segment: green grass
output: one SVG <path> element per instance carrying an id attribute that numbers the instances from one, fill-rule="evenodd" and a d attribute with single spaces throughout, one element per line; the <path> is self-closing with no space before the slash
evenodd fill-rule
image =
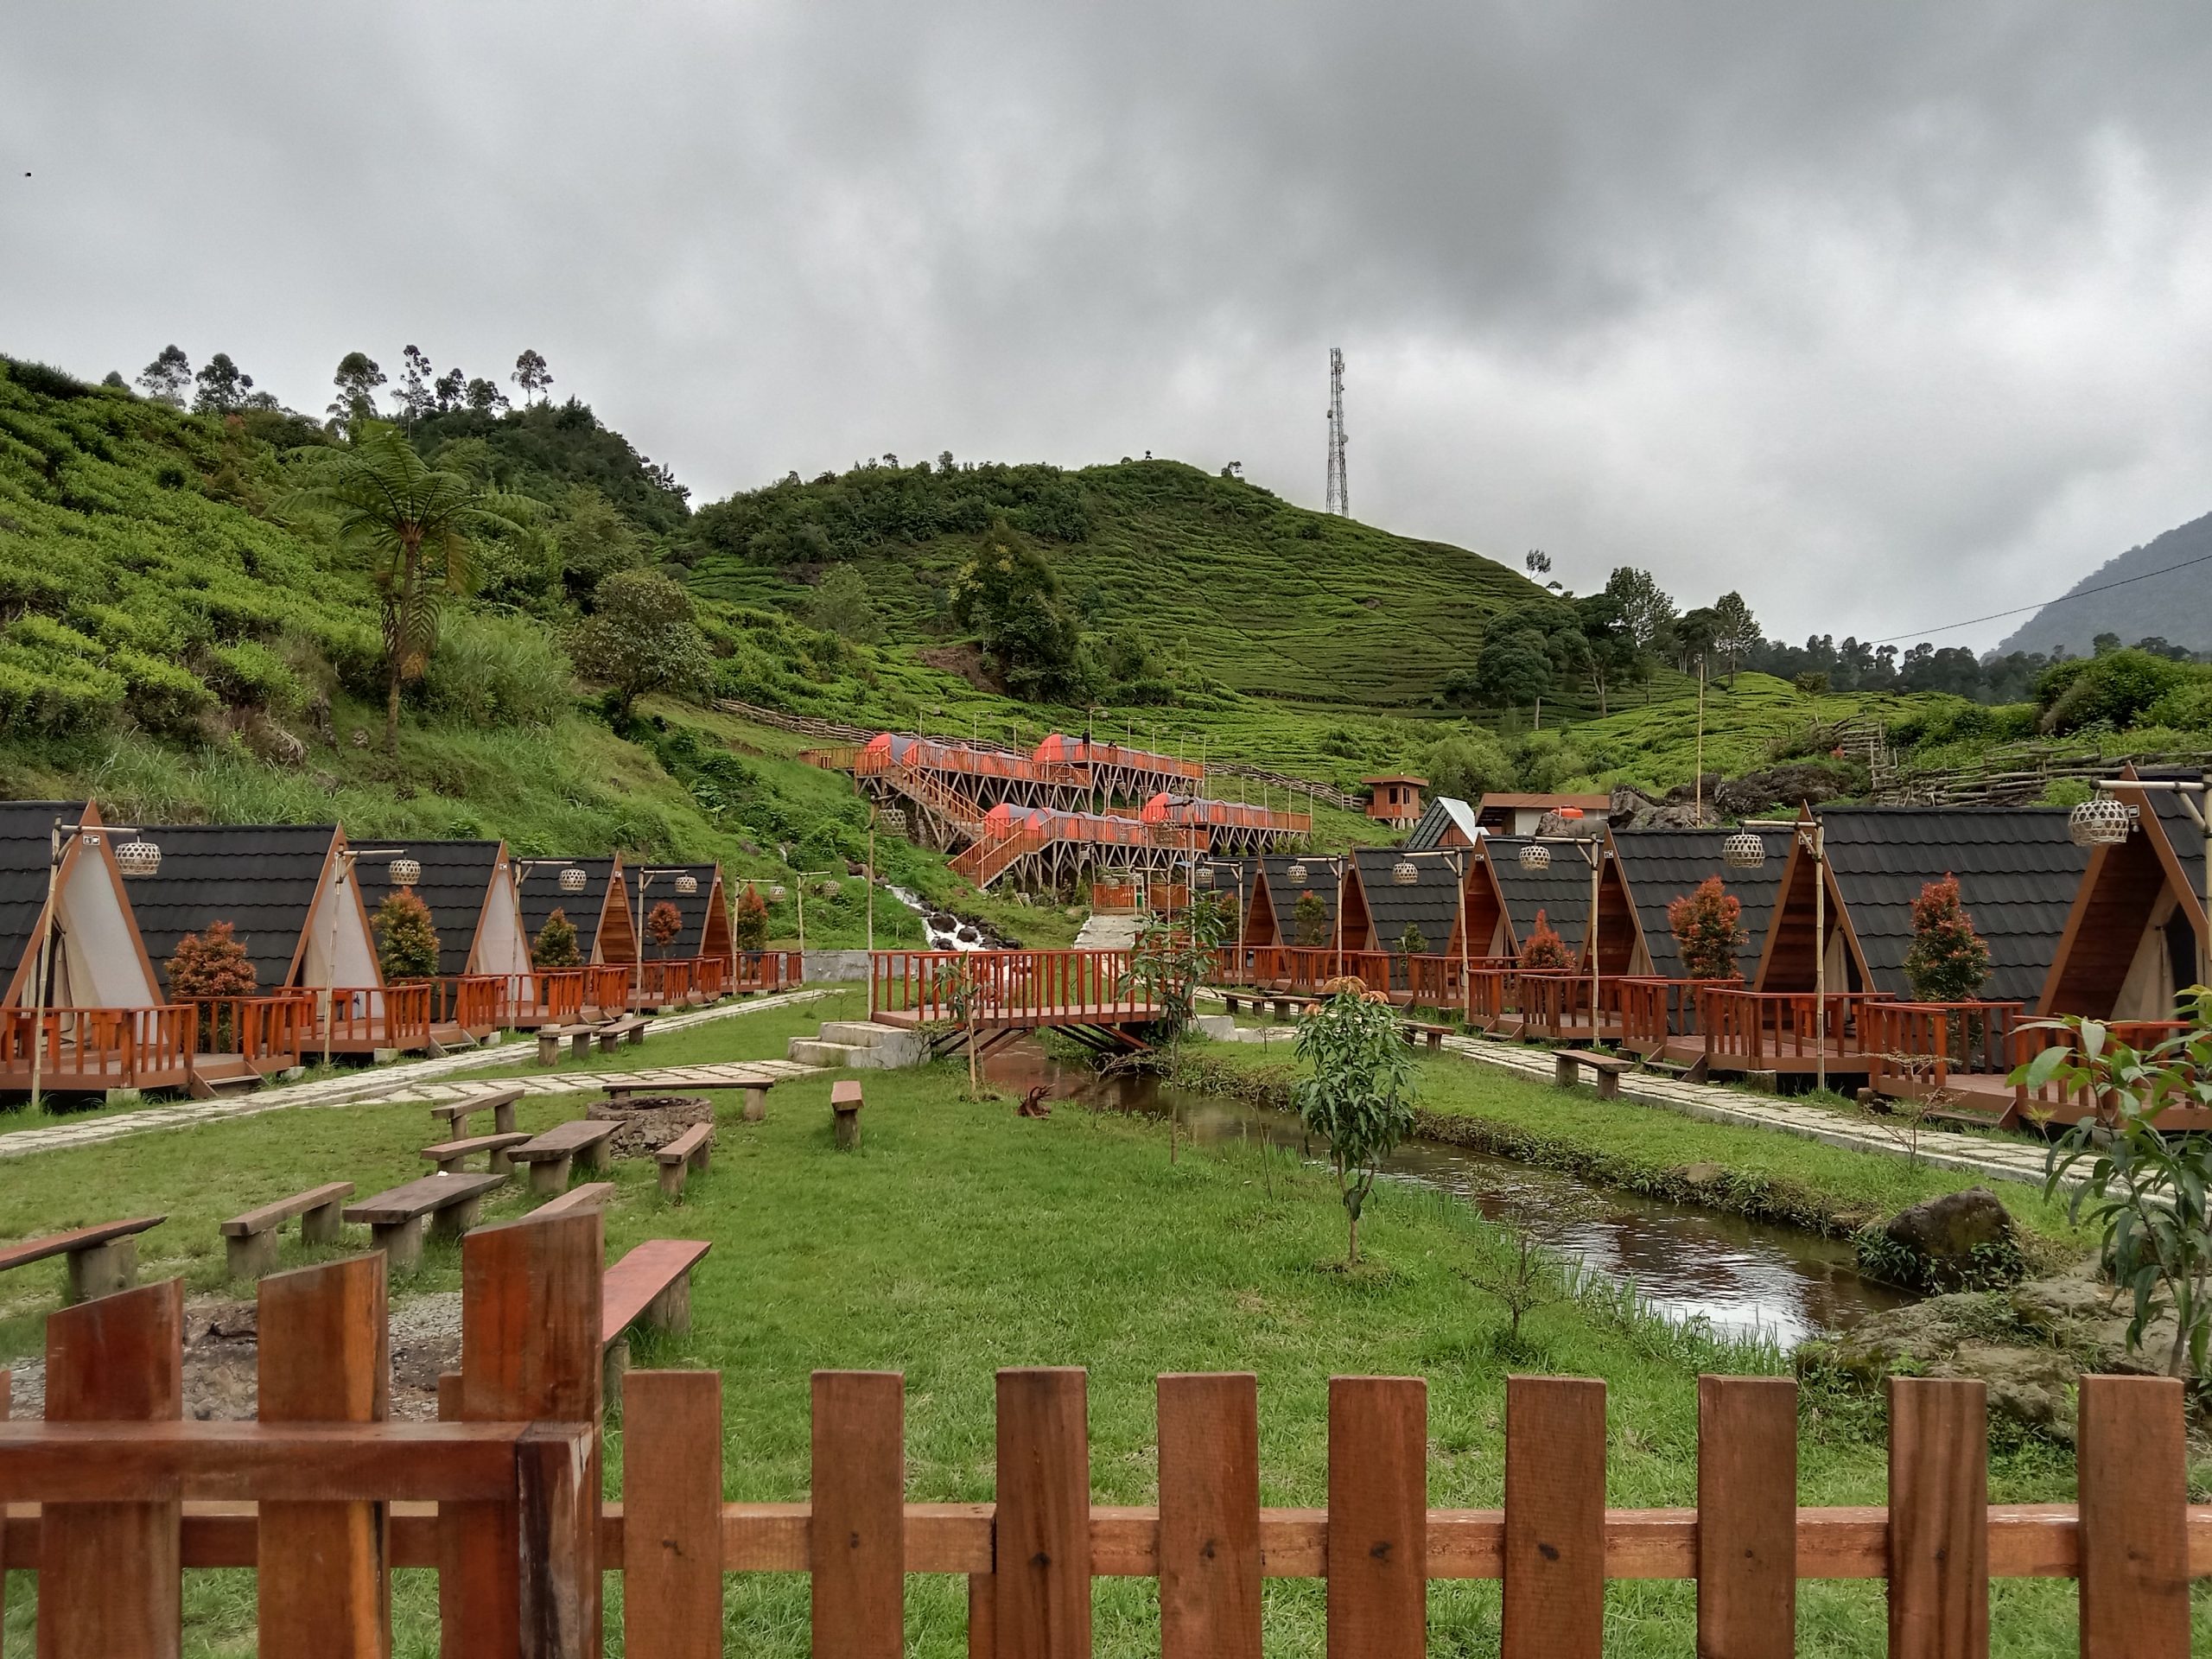
<path id="1" fill-rule="evenodd" d="M 723 1111 L 715 1166 L 677 1207 L 660 1199 L 646 1166 L 621 1164 L 607 1220 L 611 1249 L 670 1234 L 714 1242 L 695 1289 L 692 1332 L 644 1346 L 639 1363 L 715 1367 L 725 1376 L 726 1496 L 736 1500 L 790 1501 L 807 1489 L 807 1375 L 816 1367 L 892 1367 L 907 1375 L 909 1492 L 916 1501 L 974 1501 L 991 1495 L 992 1374 L 1000 1365 L 1079 1363 L 1089 1369 L 1094 1491 L 1100 1503 L 1144 1503 L 1154 1497 L 1153 1378 L 1163 1370 L 1250 1368 L 1260 1376 L 1264 1502 L 1316 1505 L 1325 1498 L 1326 1382 L 1332 1373 L 1418 1373 L 1430 1378 L 1430 1503 L 1490 1507 L 1501 1501 L 1503 1378 L 1513 1369 L 1603 1376 L 1610 1386 L 1608 1502 L 1630 1507 L 1694 1503 L 1695 1372 L 1772 1363 L 1770 1356 L 1702 1342 L 1595 1300 L 1554 1303 L 1530 1314 L 1522 1357 L 1500 1356 L 1501 1310 L 1462 1275 L 1499 1257 L 1504 1236 L 1452 1200 L 1390 1186 L 1370 1209 L 1363 1269 L 1342 1273 L 1343 1217 L 1325 1177 L 1236 1146 L 1184 1152 L 1171 1166 L 1161 1125 L 1064 1107 L 1041 1123 L 1016 1121 L 1007 1102 L 964 1103 L 955 1067 L 868 1075 L 863 1149 L 841 1156 L 830 1147 L 826 1077 L 779 1086 L 760 1126 Z M 295 1112 L 41 1156 L 9 1166 L 0 1236 L 143 1207 L 172 1217 L 145 1241 L 150 1266 L 210 1287 L 221 1273 L 214 1221 L 247 1205 L 342 1174 L 367 1190 L 416 1173 L 429 1115 L 418 1105 Z M 1641 1119 L 1447 1063 L 1422 1071 L 1430 1104 L 1504 1116 L 1546 1107 L 1554 1126 L 1677 1160 L 1726 1154 L 1841 1167 L 1840 1187 L 1887 1201 L 1904 1167 L 1648 1112 Z M 1862 1411 L 1815 1409 L 1808 1399 L 1800 1486 L 1807 1503 L 1879 1503 L 1885 1451 Z M 727 1583 L 731 1652 L 803 1654 L 807 1591 L 799 1578 L 752 1574 Z M 1687 1585 L 1616 1584 L 1607 1592 L 1609 1654 L 1689 1654 L 1694 1596 Z M 1879 1585 L 1808 1583 L 1801 1594 L 1801 1651 L 1817 1656 L 1878 1655 L 1884 1631 Z M 2039 1581 L 1996 1588 L 1996 1652 L 2040 1657 L 2072 1652 L 2072 1586 Z M 242 1573 L 193 1573 L 188 1599 L 194 1652 L 232 1652 L 250 1628 L 251 1595 Z M 1432 1652 L 1495 1651 L 1496 1587 L 1440 1583 L 1432 1590 Z M 1996 1501 L 2060 1501 L 2071 1495 L 2070 1460 L 2048 1446 L 2004 1440 L 1992 1449 Z M 1103 1580 L 1096 1590 L 1099 1652 L 1115 1656 L 1153 1650 L 1154 1595 L 1143 1581 Z M 962 1585 L 918 1577 L 908 1587 L 910 1649 L 932 1656 L 962 1652 Z M 1318 1584 L 1270 1583 L 1266 1604 L 1271 1652 L 1319 1654 L 1323 1595 Z M 29 1351 L 60 1282 L 32 1268 L 8 1284 L 0 1352 Z M 430 1581 L 410 1572 L 397 1585 L 402 1653 L 432 1652 Z M 765 1019 L 721 1023 L 718 1058 L 760 1058 L 781 1033 Z M 435 1249 L 400 1294 L 457 1286 L 456 1252 Z M 588 1096 L 525 1101 L 524 1128 L 569 1116 Z M 31 1585 L 18 1580 L 10 1630 L 22 1629 Z M 2199 1592 L 2199 1641 L 2212 1639 L 2212 1599 Z M 619 1427 L 609 1440 L 609 1480 L 620 1483 Z"/>

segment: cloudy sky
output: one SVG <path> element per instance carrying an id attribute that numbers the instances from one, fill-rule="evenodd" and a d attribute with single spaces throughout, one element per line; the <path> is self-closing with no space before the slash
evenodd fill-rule
<path id="1" fill-rule="evenodd" d="M 2212 508 L 2212 401 L 2199 388 L 2212 340 L 2212 27 L 2199 3 L 1776 6 L 1768 0 L 1328 3 L 600 3 L 312 5 L 77 0 L 0 10 L 0 351 L 129 376 L 172 340 L 197 362 L 223 349 L 288 403 L 319 410 L 345 350 L 503 373 L 522 346 L 705 499 L 882 453 L 1083 462 L 1151 452 L 1244 471 L 1294 501 L 1320 505 L 1327 348 L 1346 350 L 1352 507 L 1360 518 L 1510 559 L 1541 546 L 1578 588 L 1623 562 L 1649 565 L 1686 602 L 1740 588 L 1772 633 L 1897 634 L 2056 594 L 2105 558 Z M 1939 639 L 1988 645 L 2005 623 Z"/>

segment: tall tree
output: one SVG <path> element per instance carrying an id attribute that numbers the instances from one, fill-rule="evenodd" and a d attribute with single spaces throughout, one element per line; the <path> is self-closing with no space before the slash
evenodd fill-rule
<path id="1" fill-rule="evenodd" d="M 1621 626 L 1637 663 L 1633 677 L 1645 679 L 1647 702 L 1649 697 L 1648 667 L 1676 617 L 1676 607 L 1648 570 L 1625 566 L 1614 569 L 1604 591 L 1618 606 Z"/>
<path id="2" fill-rule="evenodd" d="M 1715 645 L 1729 664 L 1730 685 L 1732 689 L 1738 668 L 1745 658 L 1758 651 L 1764 640 L 1758 623 L 1740 594 L 1732 590 L 1721 595 L 1713 607 L 1718 621 Z"/>
<path id="3" fill-rule="evenodd" d="M 343 356 L 333 378 L 339 396 L 327 409 L 332 422 L 348 432 L 374 419 L 376 415 L 375 391 L 386 384 L 386 377 L 379 365 L 365 353 L 355 350 Z"/>
<path id="4" fill-rule="evenodd" d="M 352 447 L 330 457 L 280 509 L 281 512 L 318 512 L 334 517 L 340 547 L 365 555 L 380 602 L 387 699 L 385 747 L 395 753 L 403 685 L 422 675 L 436 643 L 442 594 L 467 593 L 474 575 L 470 532 L 489 531 L 520 533 L 535 505 L 522 498 L 480 490 L 463 474 L 430 467 L 395 429 L 378 424 L 357 434 Z"/>
<path id="5" fill-rule="evenodd" d="M 544 358 L 534 349 L 526 348 L 517 357 L 512 379 L 523 394 L 525 402 L 538 401 L 547 397 L 547 390 L 554 381 Z"/>
<path id="6" fill-rule="evenodd" d="M 696 623 L 692 597 L 680 584 L 655 569 L 636 569 L 616 572 L 600 583 L 594 596 L 594 610 L 576 632 L 573 651 L 580 671 L 610 686 L 617 696 L 619 712 L 626 716 L 638 697 L 657 690 L 696 696 L 712 683 L 715 661 Z"/>
<path id="7" fill-rule="evenodd" d="M 402 374 L 393 396 L 400 418 L 410 423 L 436 411 L 436 398 L 433 386 L 436 373 L 429 357 L 416 346 L 410 343 L 404 348 Z"/>
<path id="8" fill-rule="evenodd" d="M 198 413 L 227 414 L 244 407 L 254 383 L 251 376 L 243 372 L 226 353 L 218 353 L 198 372 L 194 407 Z"/>
<path id="9" fill-rule="evenodd" d="M 1687 673 L 1698 660 L 1707 660 L 1717 652 L 1721 620 L 1715 607 L 1697 607 L 1675 619 L 1669 630 L 1677 667 Z"/>
<path id="10" fill-rule="evenodd" d="M 432 387 L 436 410 L 441 413 L 448 412 L 463 406 L 467 378 L 462 370 L 456 366 L 436 377 Z"/>
<path id="11" fill-rule="evenodd" d="M 1485 636 L 1477 654 L 1474 668 L 1476 686 L 1484 700 L 1504 709 L 1537 702 L 1552 688 L 1553 665 L 1544 634 L 1531 627 L 1501 632 L 1494 631 Z"/>
<path id="12" fill-rule="evenodd" d="M 467 381 L 463 391 L 463 401 L 469 409 L 486 413 L 508 409 L 511 401 L 494 382 L 482 378 L 474 378 Z"/>
<path id="13" fill-rule="evenodd" d="M 172 343 L 165 347 L 139 374 L 137 383 L 155 400 L 180 408 L 183 407 L 185 389 L 191 384 L 192 372 L 189 363 L 181 348 Z"/>
<path id="14" fill-rule="evenodd" d="M 1052 566 L 1031 540 L 995 514 L 976 554 L 957 572 L 951 592 L 951 613 L 959 625 L 974 628 L 1010 690 L 1018 696 L 1046 701 L 1077 692 L 1083 640 L 1080 621 Z"/>

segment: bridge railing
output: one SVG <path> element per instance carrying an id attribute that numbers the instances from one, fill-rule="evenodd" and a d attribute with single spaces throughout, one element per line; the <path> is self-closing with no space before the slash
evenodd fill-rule
<path id="1" fill-rule="evenodd" d="M 958 1023 L 971 1008 L 979 1020 L 999 1024 L 1029 1018 L 1046 1020 L 1079 1012 L 1130 1014 L 1148 1006 L 1143 993 L 1128 986 L 1132 955 L 1125 950 L 878 951 L 871 956 L 871 1014 L 912 1014 L 924 1023 Z"/>

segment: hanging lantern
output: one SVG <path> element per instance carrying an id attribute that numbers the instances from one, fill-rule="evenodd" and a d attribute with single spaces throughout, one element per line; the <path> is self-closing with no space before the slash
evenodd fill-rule
<path id="1" fill-rule="evenodd" d="M 698 890 L 697 878 L 687 872 L 677 876 L 674 883 L 675 890 L 679 895 L 689 896 L 696 894 Z"/>
<path id="2" fill-rule="evenodd" d="M 877 816 L 880 826 L 888 833 L 902 836 L 906 833 L 908 826 L 907 815 L 904 810 L 897 807 L 886 807 L 880 810 Z"/>
<path id="3" fill-rule="evenodd" d="M 125 877 L 150 877 L 158 872 L 162 861 L 162 852 L 157 845 L 141 837 L 121 843 L 114 848 L 114 857 L 118 868 Z"/>
<path id="4" fill-rule="evenodd" d="M 422 867 L 418 860 L 404 855 L 390 860 L 386 867 L 388 880 L 396 887 L 412 888 L 419 883 L 422 874 Z"/>
<path id="5" fill-rule="evenodd" d="M 1726 836 L 1722 844 L 1723 861 L 1729 868 L 1741 869 L 1756 869 L 1763 867 L 1767 857 L 1762 836 L 1752 831 L 1739 831 Z"/>
<path id="6" fill-rule="evenodd" d="M 1391 874 L 1393 883 L 1397 886 L 1405 887 L 1417 885 L 1420 879 L 1420 870 L 1411 859 L 1402 859 L 1393 865 Z"/>
<path id="7" fill-rule="evenodd" d="M 1519 850 L 1517 856 L 1518 864 L 1524 870 L 1534 872 L 1548 869 L 1553 860 L 1548 848 L 1539 842 L 1532 841 L 1524 844 Z"/>
<path id="8" fill-rule="evenodd" d="M 2125 842 L 2134 824 L 2135 810 L 2111 797 L 2101 795 L 2075 806 L 2069 818 L 2069 836 L 2075 845 L 2088 847 L 2117 845 Z"/>
<path id="9" fill-rule="evenodd" d="M 1198 889 L 1209 890 L 1214 887 L 1216 879 L 1213 867 L 1201 864 L 1194 870 L 1192 882 Z"/>
<path id="10" fill-rule="evenodd" d="M 1285 874 L 1286 882 L 1294 887 L 1302 887 L 1307 884 L 1308 875 L 1306 868 L 1303 861 L 1294 861 L 1287 868 Z"/>
<path id="11" fill-rule="evenodd" d="M 562 869 L 558 878 L 558 885 L 561 892 L 573 893 L 582 892 L 587 885 L 588 877 L 586 871 L 581 868 L 573 866 Z"/>
<path id="12" fill-rule="evenodd" d="M 770 886 L 767 891 L 768 900 L 772 904 L 780 904 L 785 901 L 787 897 L 787 889 L 781 883 Z"/>

